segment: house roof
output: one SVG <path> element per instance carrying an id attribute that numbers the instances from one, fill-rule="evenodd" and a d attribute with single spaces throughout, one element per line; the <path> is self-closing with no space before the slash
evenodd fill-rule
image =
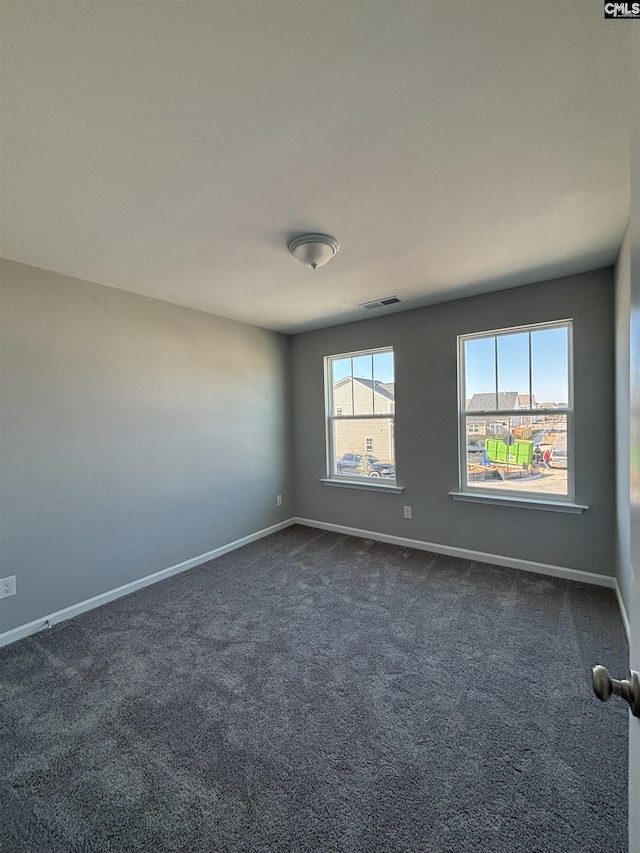
<path id="1" fill-rule="evenodd" d="M 536 402 L 535 395 L 525 395 L 519 394 L 518 399 L 520 406 L 524 408 L 535 408 Z"/>
<path id="2" fill-rule="evenodd" d="M 395 395 L 395 383 L 389 383 L 377 382 L 378 389 L 385 389 L 389 395 L 390 399 L 394 399 Z M 382 393 L 382 391 L 379 392 Z"/>
<path id="3" fill-rule="evenodd" d="M 467 411 L 491 411 L 496 409 L 503 410 L 519 409 L 519 399 L 520 395 L 515 391 L 501 392 L 498 395 L 498 404 L 496 408 L 496 394 L 492 392 L 474 394 L 467 406 Z"/>
<path id="4" fill-rule="evenodd" d="M 395 400 L 394 391 L 394 383 L 384 383 L 377 380 L 373 381 L 368 379 L 357 377 L 353 377 L 354 380 L 369 389 L 374 391 L 389 400 Z M 351 381 L 352 377 L 345 377 L 345 378 L 336 383 L 335 382 L 336 387 L 346 382 Z"/>

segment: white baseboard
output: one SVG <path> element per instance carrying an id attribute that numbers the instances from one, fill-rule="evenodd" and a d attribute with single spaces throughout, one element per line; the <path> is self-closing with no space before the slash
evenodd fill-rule
<path id="1" fill-rule="evenodd" d="M 4 646 L 65 620 L 69 619 L 91 609 L 101 606 L 111 601 L 174 575 L 188 570 L 206 562 L 294 524 L 296 519 L 292 518 L 253 533 L 201 555 L 164 569 L 55 612 L 0 634 L 0 647 Z"/>
<path id="2" fill-rule="evenodd" d="M 630 623 L 623 598 L 616 578 L 615 581 L 615 590 L 622 621 L 624 626 L 628 644 L 631 645 L 631 634 Z"/>
<path id="3" fill-rule="evenodd" d="M 614 577 L 575 569 L 476 551 L 454 546 L 443 545 L 360 529 L 298 517 L 294 520 L 297 524 L 402 546 L 470 560 L 513 568 L 536 573 L 616 589 L 616 581 Z"/>
<path id="4" fill-rule="evenodd" d="M 192 568 L 297 523 L 304 526 L 330 531 L 475 561 L 503 566 L 555 577 L 607 587 L 615 591 L 623 623 L 628 639 L 630 635 L 629 621 L 617 581 L 614 577 L 558 566 L 444 545 L 330 523 L 295 517 L 248 535 L 211 551 L 70 606 L 0 634 L 0 648 L 20 639 L 135 591 Z"/>

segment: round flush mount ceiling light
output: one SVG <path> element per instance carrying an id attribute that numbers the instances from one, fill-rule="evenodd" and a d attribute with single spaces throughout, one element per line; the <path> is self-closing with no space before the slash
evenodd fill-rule
<path id="1" fill-rule="evenodd" d="M 324 265 L 335 255 L 339 248 L 339 242 L 329 235 L 314 233 L 298 235 L 288 243 L 288 248 L 292 255 L 297 258 L 300 262 L 314 269 Z"/>

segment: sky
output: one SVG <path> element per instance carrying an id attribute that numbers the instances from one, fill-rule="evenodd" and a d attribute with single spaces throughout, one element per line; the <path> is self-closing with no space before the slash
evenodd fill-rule
<path id="1" fill-rule="evenodd" d="M 531 374 L 532 392 L 537 402 L 568 403 L 568 329 L 564 327 L 555 327 L 492 337 L 479 338 L 465 342 L 466 397 L 470 398 L 475 393 L 490 393 L 496 391 L 496 349 L 498 367 L 497 376 L 498 392 L 515 391 L 522 395 L 529 395 L 529 337 L 531 337 Z M 387 382 L 394 382 L 393 352 L 383 352 L 333 361 L 334 383 L 350 375 L 357 377 Z"/>
<path id="2" fill-rule="evenodd" d="M 334 384 L 347 376 L 352 375 L 358 378 L 373 379 L 375 373 L 375 380 L 382 382 L 394 382 L 393 353 L 388 351 L 369 355 L 335 360 L 333 364 L 334 372 Z M 353 374 L 350 371 L 353 360 Z"/>
<path id="3" fill-rule="evenodd" d="M 531 390 L 537 402 L 568 403 L 568 330 L 565 326 L 492 337 L 480 338 L 465 342 L 466 397 L 470 398 L 475 393 L 487 393 L 496 391 L 496 348 L 498 365 L 497 380 L 498 392 L 515 391 L 524 395 L 529 395 L 529 335 L 531 335 Z"/>

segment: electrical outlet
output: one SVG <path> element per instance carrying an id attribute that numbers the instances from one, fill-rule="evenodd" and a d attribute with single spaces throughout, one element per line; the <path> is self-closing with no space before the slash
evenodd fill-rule
<path id="1" fill-rule="evenodd" d="M 276 505 L 279 507 L 283 505 L 283 498 L 282 494 L 278 494 L 276 497 Z"/>
<path id="2" fill-rule="evenodd" d="M 404 506 L 404 518 L 407 519 L 412 519 L 412 510 L 411 506 Z"/>
<path id="3" fill-rule="evenodd" d="M 0 599 L 12 596 L 16 594 L 16 575 L 0 579 Z"/>

